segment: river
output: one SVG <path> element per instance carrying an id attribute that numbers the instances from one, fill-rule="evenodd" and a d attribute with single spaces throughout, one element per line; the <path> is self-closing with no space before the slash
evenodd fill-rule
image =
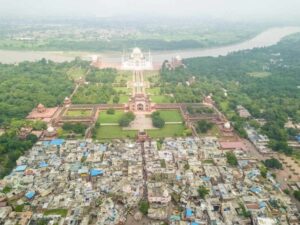
<path id="1" fill-rule="evenodd" d="M 204 49 L 181 50 L 175 51 L 160 51 L 152 52 L 153 59 L 154 63 L 161 63 L 166 59 L 170 59 L 175 56 L 179 55 L 183 58 L 201 57 L 210 56 L 214 57 L 219 56 L 223 56 L 236 51 L 252 49 L 255 48 L 266 47 L 277 44 L 281 39 L 289 35 L 300 32 L 300 27 L 280 27 L 276 28 L 271 28 L 259 34 L 255 37 L 244 42 L 230 45 L 212 48 Z M 90 59 L 92 55 L 98 55 L 102 57 L 103 61 L 110 63 L 117 63 L 121 61 L 122 52 L 75 52 L 45 51 L 22 51 L 4 50 L 0 50 L 0 63 L 16 63 L 24 61 L 35 61 L 44 58 L 52 60 L 58 62 L 68 61 L 73 60 L 77 55 L 85 59 Z"/>

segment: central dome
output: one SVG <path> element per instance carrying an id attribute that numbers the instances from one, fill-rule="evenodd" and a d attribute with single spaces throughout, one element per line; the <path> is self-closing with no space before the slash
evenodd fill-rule
<path id="1" fill-rule="evenodd" d="M 137 48 L 134 48 L 132 53 L 135 54 L 142 54 L 142 52 L 140 48 L 136 47 Z"/>
<path id="2" fill-rule="evenodd" d="M 140 60 L 144 58 L 143 54 L 141 50 L 142 49 L 135 47 L 137 48 L 134 48 L 132 52 L 131 57 L 132 58 L 135 60 Z"/>

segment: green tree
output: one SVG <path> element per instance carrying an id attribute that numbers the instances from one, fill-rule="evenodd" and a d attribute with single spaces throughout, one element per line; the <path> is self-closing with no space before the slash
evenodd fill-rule
<path id="1" fill-rule="evenodd" d="M 111 115 L 115 114 L 115 109 L 111 108 L 109 108 L 106 112 L 106 113 Z"/>
<path id="2" fill-rule="evenodd" d="M 238 161 L 236 155 L 232 152 L 226 152 L 227 163 L 231 165 L 232 166 L 236 166 L 238 165 Z"/>
<path id="3" fill-rule="evenodd" d="M 277 169 L 282 169 L 282 165 L 278 159 L 272 158 L 270 159 L 266 159 L 268 160 L 263 161 L 264 165 L 268 168 Z"/>
<path id="4" fill-rule="evenodd" d="M 131 112 L 126 112 L 128 113 L 123 114 L 121 118 L 119 120 L 119 124 L 121 127 L 125 127 L 129 126 L 130 123 L 135 119 L 135 115 Z"/>
<path id="5" fill-rule="evenodd" d="M 260 168 L 260 173 L 263 178 L 266 178 L 268 170 L 267 169 L 265 166 L 260 166 L 259 170 Z"/>
<path id="6" fill-rule="evenodd" d="M 117 104 L 118 102 L 119 104 L 120 99 L 121 98 L 117 95 L 116 94 L 113 98 L 113 103 Z"/>
<path id="7" fill-rule="evenodd" d="M 294 191 L 293 195 L 294 195 L 295 198 L 299 201 L 300 201 L 300 191 L 298 190 L 299 191 Z"/>
<path id="8" fill-rule="evenodd" d="M 213 123 L 209 122 L 205 120 L 201 120 L 197 122 L 197 124 L 196 129 L 198 133 L 207 133 L 207 131 L 208 131 L 213 127 Z"/>
<path id="9" fill-rule="evenodd" d="M 154 112 L 153 114 L 152 112 L 151 119 L 152 117 L 152 122 L 153 126 L 157 128 L 161 128 L 164 127 L 165 123 L 165 122 L 161 117 L 159 113 L 160 112 Z"/>
<path id="10" fill-rule="evenodd" d="M 148 213 L 149 207 L 149 202 L 145 200 L 141 200 L 143 201 L 140 201 L 139 206 L 140 213 L 141 212 L 145 215 L 149 214 Z"/>
<path id="11" fill-rule="evenodd" d="M 197 189 L 200 198 L 203 199 L 205 199 L 205 196 L 209 194 L 209 190 L 204 186 L 199 186 L 198 191 Z"/>

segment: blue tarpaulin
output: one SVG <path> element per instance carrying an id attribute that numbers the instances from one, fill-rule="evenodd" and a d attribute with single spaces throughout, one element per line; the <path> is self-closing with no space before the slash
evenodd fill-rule
<path id="1" fill-rule="evenodd" d="M 202 177 L 202 180 L 207 182 L 210 181 L 210 177 Z"/>
<path id="2" fill-rule="evenodd" d="M 15 170 L 17 172 L 21 172 L 25 171 L 25 170 L 27 167 L 27 165 L 19 165 L 21 166 L 17 166 Z"/>
<path id="3" fill-rule="evenodd" d="M 182 218 L 178 215 L 171 215 L 169 219 L 171 221 L 180 221 L 181 219 Z"/>
<path id="4" fill-rule="evenodd" d="M 296 139 L 299 143 L 300 141 L 300 135 L 298 135 L 297 137 L 296 135 Z"/>
<path id="5" fill-rule="evenodd" d="M 31 192 L 27 192 L 25 195 L 26 198 L 28 199 L 32 199 L 35 195 L 36 194 L 35 191 L 29 191 Z"/>
<path id="6" fill-rule="evenodd" d="M 44 162 L 40 162 L 39 167 L 41 168 L 48 167 L 48 164 L 47 163 L 43 161 Z"/>
<path id="7" fill-rule="evenodd" d="M 43 141 L 43 145 L 47 147 L 48 145 L 49 147 L 50 142 L 48 141 Z"/>
<path id="8" fill-rule="evenodd" d="M 81 144 L 80 142 L 80 147 L 85 147 L 86 145 L 85 141 L 84 143 L 83 141 Z"/>
<path id="9" fill-rule="evenodd" d="M 189 208 L 187 208 L 186 211 L 185 215 L 186 213 L 186 217 L 191 217 L 193 214 L 192 210 Z"/>
<path id="10" fill-rule="evenodd" d="M 63 139 L 53 139 L 52 141 L 51 139 L 50 145 L 61 145 L 66 141 Z"/>
<path id="11" fill-rule="evenodd" d="M 257 194 L 261 192 L 261 188 L 259 187 L 253 187 L 249 190 L 252 192 Z"/>
<path id="12" fill-rule="evenodd" d="M 266 203 L 262 201 L 262 202 L 259 203 L 259 208 L 264 208 L 268 205 Z"/>
<path id="13" fill-rule="evenodd" d="M 93 169 L 90 170 L 90 174 L 91 176 L 95 176 L 102 175 L 103 174 L 103 170 Z"/>
<path id="14" fill-rule="evenodd" d="M 108 146 L 102 144 L 99 146 L 99 150 L 102 152 L 106 151 L 107 147 Z"/>

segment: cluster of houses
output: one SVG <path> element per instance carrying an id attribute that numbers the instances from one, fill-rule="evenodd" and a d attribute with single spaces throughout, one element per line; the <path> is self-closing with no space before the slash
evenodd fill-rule
<path id="1" fill-rule="evenodd" d="M 265 155 L 269 154 L 273 154 L 272 150 L 268 147 L 269 139 L 266 135 L 262 134 L 261 134 L 254 128 L 248 125 L 248 126 L 245 127 L 245 130 L 250 141 L 254 144 L 256 148 L 261 154 L 265 154 Z"/>
<path id="2" fill-rule="evenodd" d="M 174 225 L 203 224 L 300 224 L 298 210 L 289 197 L 282 190 L 280 185 L 268 171 L 266 178 L 261 176 L 258 159 L 252 157 L 242 148 L 227 150 L 222 149 L 218 139 L 212 136 L 204 138 L 187 138 L 167 139 L 158 142 L 150 140 L 142 144 L 137 142 L 126 140 L 120 141 L 116 140 L 106 144 L 98 143 L 88 140 L 82 141 L 57 139 L 39 142 L 29 151 L 18 159 L 16 168 L 7 176 L 0 181 L 0 224 L 8 225 L 15 224 L 23 225 L 30 224 L 83 224 L 128 224 L 129 217 L 136 224 L 144 224 L 146 217 L 148 225 L 159 221 Z M 237 158 L 237 166 L 229 166 L 226 157 L 226 151 L 233 151 Z M 148 203 L 147 216 L 143 216 L 139 209 L 141 201 Z M 207 190 L 205 197 L 199 195 L 200 188 Z"/>

